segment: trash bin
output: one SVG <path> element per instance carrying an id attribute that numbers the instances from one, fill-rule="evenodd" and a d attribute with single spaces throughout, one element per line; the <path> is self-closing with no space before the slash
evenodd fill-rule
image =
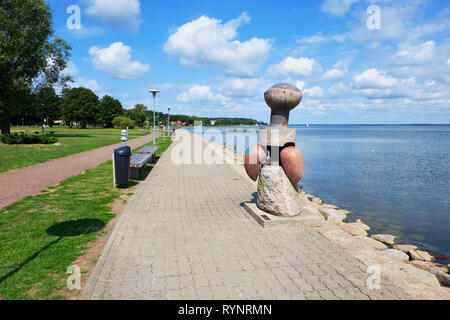
<path id="1" fill-rule="evenodd" d="M 119 185 L 128 185 L 129 180 L 131 149 L 129 146 L 123 146 L 114 150 L 114 160 L 116 184 Z"/>

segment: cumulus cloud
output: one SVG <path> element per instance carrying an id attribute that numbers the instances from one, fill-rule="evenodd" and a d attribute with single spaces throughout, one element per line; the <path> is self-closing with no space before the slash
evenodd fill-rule
<path id="1" fill-rule="evenodd" d="M 245 23 L 250 23 L 250 18 L 245 12 L 238 18 L 224 23 L 220 20 L 204 16 L 185 24 L 178 28 L 169 37 L 163 48 L 164 52 L 173 57 L 178 58 L 182 65 L 193 68 L 201 68 L 214 67 L 219 69 L 227 74 L 241 76 L 252 76 L 266 59 L 271 48 L 270 40 L 266 39 L 255 38 L 242 42 L 236 39 L 238 34 L 237 29 Z"/>
<path id="2" fill-rule="evenodd" d="M 352 5 L 360 1 L 358 0 L 326 0 L 322 3 L 321 7 L 321 11 L 329 14 L 335 16 L 344 16 L 350 9 Z"/>
<path id="3" fill-rule="evenodd" d="M 116 42 L 105 48 L 101 48 L 94 46 L 89 49 L 89 54 L 96 69 L 104 71 L 116 78 L 123 79 L 135 79 L 150 71 L 150 67 L 148 64 L 144 64 L 138 61 L 133 61 L 131 55 L 131 48 L 125 45 L 121 42 Z"/>
<path id="4" fill-rule="evenodd" d="M 177 98 L 178 101 L 183 102 L 189 102 L 212 103 L 217 103 L 222 104 L 227 100 L 224 96 L 220 94 L 214 94 L 212 91 L 210 86 L 200 85 L 195 85 L 189 89 L 189 91 L 180 94 Z"/>
<path id="5" fill-rule="evenodd" d="M 416 46 L 409 44 L 399 44 L 399 50 L 394 57 L 396 64 L 403 65 L 417 65 L 432 61 L 434 53 L 435 47 L 435 41 L 428 41 L 423 43 Z"/>
<path id="6" fill-rule="evenodd" d="M 303 89 L 304 97 L 314 98 L 318 98 L 322 96 L 324 92 L 324 88 L 323 90 L 320 86 L 315 86 L 315 87 Z"/>
<path id="7" fill-rule="evenodd" d="M 266 80 L 259 78 L 229 78 L 222 81 L 219 88 L 220 91 L 223 95 L 231 97 L 245 97 L 260 96 L 270 87 L 270 83 Z"/>
<path id="8" fill-rule="evenodd" d="M 388 75 L 383 71 L 378 71 L 375 67 L 367 70 L 360 74 L 356 74 L 352 79 L 352 82 L 355 88 L 366 89 L 391 88 L 398 83 L 398 80 Z"/>
<path id="9" fill-rule="evenodd" d="M 301 76 L 310 76 L 314 69 L 319 67 L 318 62 L 313 58 L 309 58 L 303 57 L 299 58 L 287 57 L 278 64 L 273 65 L 268 69 L 269 74 L 276 76 L 286 76 L 290 75 Z"/>
<path id="10" fill-rule="evenodd" d="M 86 0 L 88 4 L 85 12 L 87 15 L 97 19 L 106 26 L 133 31 L 137 30 L 142 21 L 141 16 L 140 0 Z"/>

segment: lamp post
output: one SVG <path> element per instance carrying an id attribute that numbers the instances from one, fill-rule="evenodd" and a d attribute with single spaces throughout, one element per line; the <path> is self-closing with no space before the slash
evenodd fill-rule
<path id="1" fill-rule="evenodd" d="M 168 130 L 168 136 L 170 139 L 170 112 L 171 108 L 169 106 L 168 111 L 168 128 L 167 126 Z"/>
<path id="2" fill-rule="evenodd" d="M 156 96 L 160 91 L 155 89 L 148 91 L 151 92 L 153 95 L 154 104 L 153 117 L 153 140 L 155 146 L 156 144 L 156 127 L 155 118 L 156 100 Z"/>

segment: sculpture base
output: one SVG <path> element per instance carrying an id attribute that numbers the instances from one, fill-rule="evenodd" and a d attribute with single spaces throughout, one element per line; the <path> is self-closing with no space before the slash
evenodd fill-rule
<path id="1" fill-rule="evenodd" d="M 282 217 L 269 214 L 263 211 L 257 207 L 256 203 L 244 203 L 244 207 L 248 214 L 253 218 L 254 218 L 259 225 L 266 229 L 290 228 L 309 227 L 320 227 L 326 223 L 322 216 L 310 212 L 306 207 L 299 216 L 292 217 Z"/>
<path id="2" fill-rule="evenodd" d="M 260 209 L 271 214 L 284 217 L 293 217 L 299 215 L 302 211 L 302 209 L 299 201 L 299 195 L 296 191 L 286 175 L 282 167 L 275 165 L 266 165 L 261 169 L 258 181 L 257 204 Z"/>

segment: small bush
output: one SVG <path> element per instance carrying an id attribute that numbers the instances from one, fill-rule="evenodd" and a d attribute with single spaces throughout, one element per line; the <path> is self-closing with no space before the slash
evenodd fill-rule
<path id="1" fill-rule="evenodd" d="M 122 116 L 118 116 L 120 117 L 115 117 L 113 120 L 113 124 L 115 128 L 125 129 L 128 127 L 129 129 L 133 129 L 135 126 L 135 121 L 134 121 L 129 118 Z"/>
<path id="2" fill-rule="evenodd" d="M 57 138 L 48 134 L 22 134 L 15 133 L 11 134 L 5 134 L 1 135 L 1 141 L 6 144 L 53 144 L 57 142 Z"/>

